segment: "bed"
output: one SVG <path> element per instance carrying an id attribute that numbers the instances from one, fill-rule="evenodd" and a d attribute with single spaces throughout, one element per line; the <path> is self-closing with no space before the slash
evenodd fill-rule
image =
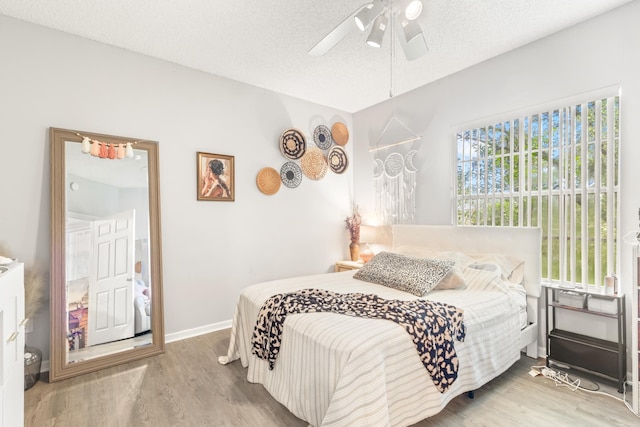
<path id="1" fill-rule="evenodd" d="M 464 310 L 465 340 L 454 342 L 457 359 L 457 378 L 441 392 L 428 373 L 409 335 L 399 324 L 382 319 L 361 318 L 328 312 L 289 315 L 282 326 L 281 345 L 273 367 L 252 352 L 252 336 L 262 305 L 274 295 L 296 292 L 302 289 L 324 290 L 328 292 L 374 294 L 387 300 L 413 301 L 419 298 L 404 291 L 354 278 L 365 269 L 284 279 L 252 285 L 242 291 L 235 311 L 227 355 L 218 359 L 223 365 L 238 359 L 247 370 L 247 381 L 262 384 L 269 393 L 298 417 L 314 426 L 385 425 L 401 426 L 410 425 L 437 413 L 458 395 L 475 390 L 507 370 L 525 351 L 529 357 L 537 357 L 538 323 L 538 300 L 540 296 L 540 259 L 541 231 L 534 228 L 500 228 L 399 225 L 392 227 L 392 243 L 388 252 L 413 257 L 455 257 L 465 282 L 464 289 L 434 289 L 421 299 L 455 306 Z M 517 265 L 520 276 L 511 281 L 505 275 L 516 264 L 502 265 L 504 271 L 493 271 L 494 267 L 508 259 L 523 261 Z M 473 259 L 472 264 L 460 265 L 468 261 L 467 256 Z"/>

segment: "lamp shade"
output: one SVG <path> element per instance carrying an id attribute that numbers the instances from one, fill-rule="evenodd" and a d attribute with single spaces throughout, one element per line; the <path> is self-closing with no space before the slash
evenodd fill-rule
<path id="1" fill-rule="evenodd" d="M 363 32 L 382 12 L 385 7 L 381 1 L 374 1 L 368 4 L 355 15 L 354 19 L 357 27 Z"/>
<path id="2" fill-rule="evenodd" d="M 368 38 L 367 42 L 370 46 L 379 48 L 382 44 L 383 37 L 389 20 L 386 14 L 381 14 L 375 20 Z"/>
<path id="3" fill-rule="evenodd" d="M 392 243 L 391 231 L 391 227 L 382 225 L 377 226 L 371 225 L 362 224 L 360 227 L 360 240 L 362 243 L 366 243 L 370 245 L 377 245 L 385 247 L 390 247 Z"/>

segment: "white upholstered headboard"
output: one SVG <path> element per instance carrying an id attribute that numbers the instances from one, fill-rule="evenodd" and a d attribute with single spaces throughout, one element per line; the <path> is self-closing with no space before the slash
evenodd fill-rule
<path id="1" fill-rule="evenodd" d="M 447 250 L 463 252 L 471 254 L 494 253 L 510 255 L 525 262 L 525 287 L 528 295 L 539 298 L 541 294 L 541 230 L 537 228 L 511 227 L 476 227 L 429 225 L 392 225 L 392 249 L 404 245 L 421 246 L 439 250 Z"/>

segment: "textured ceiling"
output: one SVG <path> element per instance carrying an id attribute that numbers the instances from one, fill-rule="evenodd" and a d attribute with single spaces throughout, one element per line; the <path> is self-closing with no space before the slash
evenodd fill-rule
<path id="1" fill-rule="evenodd" d="M 610 10 L 632 0 L 424 0 L 424 11 L 420 19 L 429 48 L 425 56 L 410 62 L 406 61 L 399 46 L 395 55 L 391 54 L 389 33 L 379 50 L 365 44 L 367 34 L 354 30 L 324 56 L 314 57 L 307 53 L 310 48 L 367 0 L 328 1 L 324 0 L 285 0 L 263 1 L 233 0 L 0 0 L 0 14 L 31 22 L 203 71 L 349 112 L 355 112 L 388 99 L 391 91 L 396 96 Z"/>

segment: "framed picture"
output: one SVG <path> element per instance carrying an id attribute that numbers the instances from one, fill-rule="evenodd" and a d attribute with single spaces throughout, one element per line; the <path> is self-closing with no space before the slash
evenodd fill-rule
<path id="1" fill-rule="evenodd" d="M 232 156 L 201 152 L 197 152 L 197 199 L 208 201 L 234 201 L 235 197 L 234 185 L 235 181 L 234 174 L 234 157 Z"/>

